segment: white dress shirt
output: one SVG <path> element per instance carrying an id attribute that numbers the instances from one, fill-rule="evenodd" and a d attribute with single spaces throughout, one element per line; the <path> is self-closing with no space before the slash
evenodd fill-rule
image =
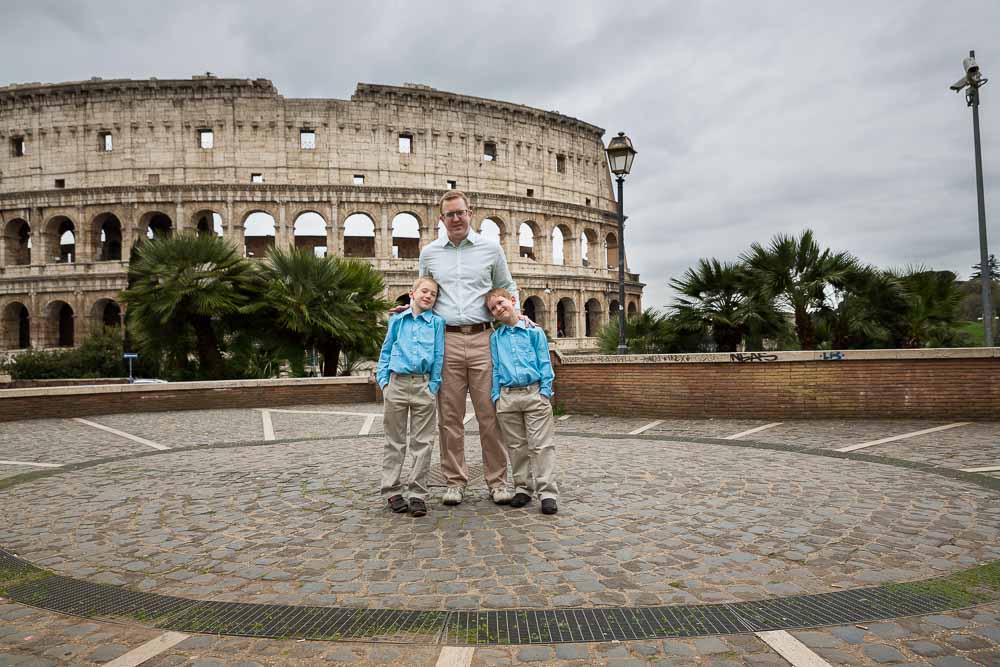
<path id="1" fill-rule="evenodd" d="M 439 294 L 433 310 L 452 326 L 475 324 L 492 321 L 492 317 L 485 305 L 484 298 L 488 291 L 496 287 L 505 288 L 517 297 L 516 286 L 510 273 L 504 253 L 498 243 L 470 229 L 467 237 L 456 247 L 445 234 L 421 250 L 419 261 L 419 276 L 431 276 L 439 284 Z"/>

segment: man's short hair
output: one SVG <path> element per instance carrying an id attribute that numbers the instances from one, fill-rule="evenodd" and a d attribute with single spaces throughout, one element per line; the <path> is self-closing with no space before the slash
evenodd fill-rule
<path id="1" fill-rule="evenodd" d="M 418 289 L 421 284 L 425 282 L 428 282 L 434 285 L 434 287 L 439 289 L 439 285 L 435 279 L 430 276 L 418 276 L 413 283 L 410 291 L 414 291 Z"/>
<path id="2" fill-rule="evenodd" d="M 464 202 L 467 209 L 471 209 L 471 202 L 468 196 L 463 191 L 452 189 L 445 192 L 441 197 L 439 201 L 439 208 L 443 213 L 443 206 L 446 201 L 461 198 Z"/>
<path id="3" fill-rule="evenodd" d="M 511 292 L 506 289 L 501 287 L 491 289 L 487 292 L 484 298 L 484 302 L 488 310 L 490 307 L 490 300 L 495 297 L 503 297 L 513 302 L 513 296 Z"/>

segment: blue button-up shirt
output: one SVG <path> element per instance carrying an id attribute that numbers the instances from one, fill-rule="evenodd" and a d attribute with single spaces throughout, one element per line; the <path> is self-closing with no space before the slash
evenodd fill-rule
<path id="1" fill-rule="evenodd" d="M 515 326 L 504 324 L 498 326 L 491 338 L 490 343 L 493 366 L 492 399 L 495 403 L 499 399 L 501 387 L 522 387 L 536 383 L 540 383 L 540 393 L 546 397 L 551 397 L 554 374 L 549 355 L 548 341 L 543 330 L 538 327 L 528 328 L 524 320 L 519 320 Z"/>
<path id="2" fill-rule="evenodd" d="M 498 243 L 471 230 L 468 235 L 457 247 L 444 235 L 422 249 L 419 260 L 419 276 L 431 276 L 440 285 L 435 310 L 450 325 L 467 325 L 493 321 L 485 305 L 484 298 L 489 290 L 496 287 L 505 288 L 517 297 L 516 286 L 510 273 L 504 253 Z"/>
<path id="3" fill-rule="evenodd" d="M 391 373 L 404 374 L 430 374 L 429 389 L 432 394 L 436 394 L 441 384 L 445 341 L 445 321 L 432 310 L 426 310 L 415 316 L 411 307 L 390 318 L 387 335 L 382 347 L 377 367 L 376 378 L 383 390 L 389 382 Z"/>

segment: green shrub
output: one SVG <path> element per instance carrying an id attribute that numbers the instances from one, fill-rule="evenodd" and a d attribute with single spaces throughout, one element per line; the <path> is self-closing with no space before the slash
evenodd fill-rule
<path id="1" fill-rule="evenodd" d="M 15 380 L 41 379 L 121 377 L 126 373 L 122 358 L 122 342 L 120 330 L 113 328 L 104 328 L 84 340 L 78 348 L 67 350 L 28 350 L 17 355 L 6 365 Z"/>

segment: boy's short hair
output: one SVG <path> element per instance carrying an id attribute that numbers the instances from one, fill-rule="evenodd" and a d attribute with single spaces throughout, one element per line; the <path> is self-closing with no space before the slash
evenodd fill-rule
<path id="1" fill-rule="evenodd" d="M 434 287 L 439 289 L 439 285 L 435 279 L 430 276 L 418 276 L 413 283 L 410 291 L 416 291 L 422 283 L 427 282 L 432 283 Z"/>
<path id="2" fill-rule="evenodd" d="M 443 212 L 443 206 L 445 202 L 454 199 L 462 199 L 464 202 L 467 209 L 471 209 L 471 202 L 468 196 L 462 191 L 456 189 L 452 189 L 445 192 L 441 197 L 439 201 L 439 210 Z"/>
<path id="3" fill-rule="evenodd" d="M 501 287 L 496 287 L 487 292 L 484 298 L 484 302 L 488 310 L 490 307 L 490 300 L 495 297 L 503 297 L 513 302 L 513 296 L 511 292 L 506 289 Z"/>

